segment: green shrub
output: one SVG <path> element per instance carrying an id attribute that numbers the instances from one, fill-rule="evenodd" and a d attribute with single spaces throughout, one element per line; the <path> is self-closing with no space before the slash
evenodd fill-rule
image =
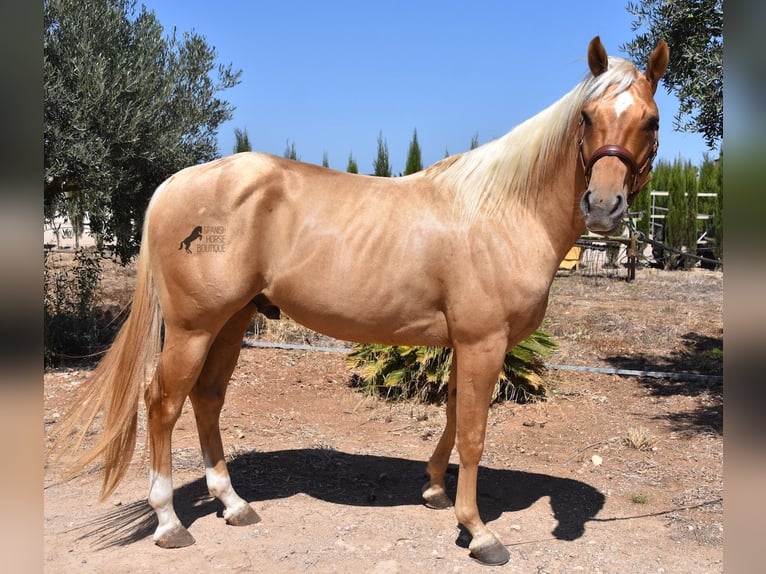
<path id="1" fill-rule="evenodd" d="M 415 399 L 424 402 L 442 402 L 446 399 L 449 371 L 452 355 L 452 349 L 420 346 L 392 346 L 376 344 L 358 344 L 348 356 L 349 365 L 356 371 L 355 384 L 370 393 L 392 399 Z M 493 402 L 505 400 L 528 401 L 545 397 L 549 389 L 541 375 L 545 370 L 544 360 L 557 346 L 551 336 L 538 330 L 506 354 L 504 367 L 499 376 L 493 396 Z"/>
<path id="2" fill-rule="evenodd" d="M 56 365 L 67 359 L 83 359 L 104 347 L 113 333 L 113 329 L 104 327 L 96 306 L 101 270 L 101 255 L 97 250 L 79 249 L 74 254 L 74 259 L 70 254 L 58 255 L 46 251 L 44 255 L 44 361 L 46 366 Z"/>

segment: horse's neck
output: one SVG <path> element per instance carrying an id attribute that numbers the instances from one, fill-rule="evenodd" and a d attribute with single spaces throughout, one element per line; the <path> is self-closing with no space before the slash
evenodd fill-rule
<path id="1" fill-rule="evenodd" d="M 530 193 L 525 207 L 528 217 L 537 233 L 545 237 L 540 238 L 548 241 L 557 259 L 556 266 L 585 229 L 584 219 L 579 205 L 585 186 L 585 182 L 582 169 L 577 161 L 575 153 L 566 148 L 564 153 L 559 154 L 548 163 L 555 168 L 547 170 L 542 181 L 536 181 L 534 193 Z"/>

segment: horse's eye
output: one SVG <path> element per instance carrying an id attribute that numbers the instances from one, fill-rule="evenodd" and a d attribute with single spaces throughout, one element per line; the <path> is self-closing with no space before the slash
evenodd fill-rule
<path id="1" fill-rule="evenodd" d="M 656 117 L 652 117 L 647 120 L 646 125 L 646 131 L 657 131 L 659 128 L 659 118 Z"/>
<path id="2" fill-rule="evenodd" d="M 592 122 L 589 116 L 584 110 L 581 114 L 582 118 L 583 121 L 586 126 L 591 126 Z"/>

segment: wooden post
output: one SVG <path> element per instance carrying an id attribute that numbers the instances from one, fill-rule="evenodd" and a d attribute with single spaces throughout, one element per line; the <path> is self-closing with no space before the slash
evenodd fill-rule
<path id="1" fill-rule="evenodd" d="M 629 230 L 629 243 L 627 249 L 627 282 L 634 281 L 637 262 L 637 245 L 636 236 L 632 225 Z"/>

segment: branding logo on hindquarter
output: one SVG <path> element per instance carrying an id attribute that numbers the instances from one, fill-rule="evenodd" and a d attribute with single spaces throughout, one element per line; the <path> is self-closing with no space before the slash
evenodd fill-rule
<path id="1" fill-rule="evenodd" d="M 182 240 L 179 246 L 178 250 L 185 248 L 186 253 L 192 253 L 190 246 L 192 242 L 198 239 L 202 240 L 202 233 L 203 229 L 202 226 L 196 226 L 192 231 L 186 238 Z"/>
<path id="2" fill-rule="evenodd" d="M 196 246 L 196 253 L 224 253 L 226 250 L 226 230 L 225 226 L 209 225 L 211 226 L 196 226 L 188 236 L 180 242 L 178 250 L 184 249 L 189 254 L 193 253 L 191 246 L 192 243 L 199 240 Z"/>

